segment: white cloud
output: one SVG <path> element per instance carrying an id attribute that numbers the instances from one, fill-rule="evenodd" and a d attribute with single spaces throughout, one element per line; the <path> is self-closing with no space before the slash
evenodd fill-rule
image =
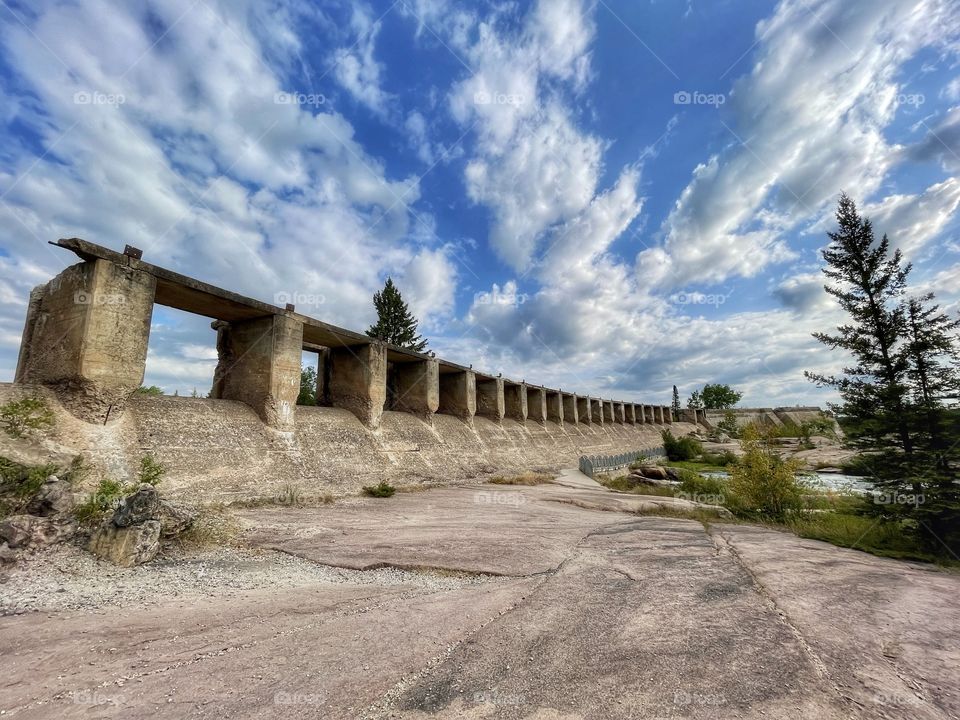
<path id="1" fill-rule="evenodd" d="M 354 6 L 351 25 L 356 35 L 356 41 L 348 47 L 341 47 L 333 53 L 334 74 L 339 83 L 358 101 L 379 115 L 385 115 L 389 95 L 381 88 L 381 73 L 384 67 L 374 57 L 377 36 L 381 29 L 381 21 L 374 21 L 370 15 L 370 8 L 359 4 Z"/>

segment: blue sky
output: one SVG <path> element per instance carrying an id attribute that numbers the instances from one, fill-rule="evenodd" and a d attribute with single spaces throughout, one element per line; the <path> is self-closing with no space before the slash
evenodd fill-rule
<path id="1" fill-rule="evenodd" d="M 838 193 L 847 190 L 914 263 L 913 286 L 958 309 L 960 278 L 957 210 L 960 200 L 960 6 L 947 0 L 615 1 L 461 3 L 427 0 L 328 3 L 171 0 L 148 2 L 8 2 L 0 11 L 0 154 L 0 379 L 12 379 L 28 292 L 74 260 L 45 242 L 74 235 L 115 248 L 141 246 L 147 260 L 268 301 L 295 300 L 300 311 L 358 330 L 373 321 L 371 295 L 390 274 L 408 298 L 437 354 L 476 368 L 583 393 L 668 403 L 672 383 L 685 395 L 705 382 L 728 382 L 743 390 L 749 404 L 825 403 L 831 397 L 803 380 L 802 370 L 835 371 L 845 359 L 820 347 L 810 335 L 842 320 L 822 288 L 819 256 Z M 206 320 L 157 307 L 152 330 L 146 382 L 172 390 L 207 392 L 215 361 L 214 336 Z"/>

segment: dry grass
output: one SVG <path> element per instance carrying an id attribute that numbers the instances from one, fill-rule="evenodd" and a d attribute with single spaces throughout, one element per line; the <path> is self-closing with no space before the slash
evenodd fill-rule
<path id="1" fill-rule="evenodd" d="M 229 511 L 227 507 L 220 504 L 205 507 L 199 511 L 197 517 L 189 528 L 177 537 L 177 541 L 186 547 L 201 548 L 234 544 L 242 529 L 240 523 Z"/>
<path id="2" fill-rule="evenodd" d="M 526 472 L 512 476 L 495 476 L 489 479 L 487 483 L 501 485 L 516 485 L 533 486 L 552 482 L 556 476 L 547 473 L 531 471 Z"/>
<path id="3" fill-rule="evenodd" d="M 231 507 L 244 508 L 283 507 L 310 507 L 335 503 L 335 496 L 329 492 L 313 494 L 305 493 L 298 486 L 287 484 L 274 494 L 241 499 L 231 502 Z"/>

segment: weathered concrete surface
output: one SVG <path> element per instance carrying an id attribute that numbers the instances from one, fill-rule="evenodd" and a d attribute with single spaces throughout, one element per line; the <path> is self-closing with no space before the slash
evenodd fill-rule
<path id="1" fill-rule="evenodd" d="M 394 399 L 394 409 L 424 416 L 437 412 L 442 403 L 442 391 L 439 374 L 439 365 L 435 358 L 412 362 L 396 363 L 394 368 L 396 395 Z"/>
<path id="2" fill-rule="evenodd" d="M 456 372 L 439 376 L 440 397 L 439 408 L 440 412 L 466 419 L 473 417 L 477 410 L 476 383 L 475 374 L 471 371 Z"/>
<path id="3" fill-rule="evenodd" d="M 53 388 L 66 407 L 80 419 L 101 424 L 120 415 L 127 399 L 140 385 L 143 379 L 156 280 L 150 275 L 103 260 L 71 266 L 31 294 L 16 377 L 22 382 L 42 384 Z"/>
<path id="4" fill-rule="evenodd" d="M 753 526 L 715 526 L 709 535 L 698 522 L 586 510 L 547 498 L 547 494 L 597 490 L 571 477 L 572 487 L 479 487 L 502 496 L 482 499 L 456 488 L 323 508 L 244 511 L 251 539 L 321 563 L 366 566 L 412 559 L 416 565 L 505 574 L 463 587 L 325 581 L 219 596 L 219 585 L 206 599 L 153 596 L 149 604 L 130 601 L 95 612 L 55 611 L 0 618 L 4 679 L 0 686 L 0 710 L 18 718 L 264 718 L 752 718 L 952 718 L 960 712 L 960 679 L 955 672 L 960 625 L 955 602 L 960 576 L 873 557 Z"/>
<path id="5" fill-rule="evenodd" d="M 521 422 L 525 421 L 528 415 L 527 385 L 520 383 L 504 383 L 505 416 Z"/>
<path id="6" fill-rule="evenodd" d="M 486 417 L 498 422 L 504 418 L 505 412 L 504 384 L 502 378 L 476 378 L 476 414 Z"/>
<path id="7" fill-rule="evenodd" d="M 386 347 L 379 343 L 340 348 L 332 348 L 330 355 L 330 400 L 336 407 L 349 410 L 366 426 L 375 428 L 379 425 L 386 399 L 386 378 L 387 368 Z"/>

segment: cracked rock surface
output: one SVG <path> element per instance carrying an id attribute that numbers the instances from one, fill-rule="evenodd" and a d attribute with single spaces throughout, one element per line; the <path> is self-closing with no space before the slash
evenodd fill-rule
<path id="1" fill-rule="evenodd" d="M 128 569 L 106 566 L 72 548 L 43 552 L 0 583 L 0 656 L 6 671 L 0 687 L 0 711 L 17 718 L 598 718 L 960 718 L 960 575 L 913 563 L 882 559 L 761 528 L 630 514 L 628 499 L 576 481 L 532 487 L 458 487 L 317 508 L 243 510 L 247 548 L 220 548 Z"/>

